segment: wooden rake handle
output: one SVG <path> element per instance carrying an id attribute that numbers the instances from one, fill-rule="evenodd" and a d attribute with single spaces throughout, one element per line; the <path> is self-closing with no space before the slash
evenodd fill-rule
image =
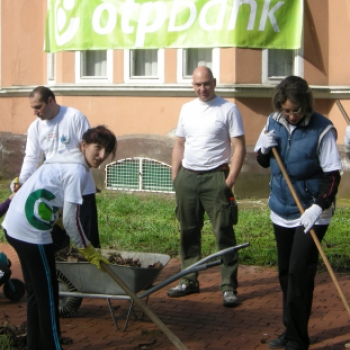
<path id="1" fill-rule="evenodd" d="M 164 323 L 153 313 L 149 307 L 140 300 L 137 296 L 124 282 L 112 269 L 110 266 L 103 262 L 100 263 L 103 268 L 116 283 L 121 287 L 142 310 L 160 329 L 176 347 L 177 349 L 184 350 L 188 350 L 188 348 L 178 339 L 174 333 L 172 333 L 170 329 L 166 327 Z"/>
<path id="2" fill-rule="evenodd" d="M 347 311 L 350 316 L 350 308 L 342 290 L 336 277 L 326 255 L 323 250 L 319 240 L 314 230 L 311 228 L 310 233 L 321 256 L 333 281 L 334 284 Z M 275 158 L 284 177 L 287 183 L 289 189 L 294 199 L 301 214 L 305 212 L 290 180 L 285 168 L 275 147 L 271 148 L 271 149 Z"/>

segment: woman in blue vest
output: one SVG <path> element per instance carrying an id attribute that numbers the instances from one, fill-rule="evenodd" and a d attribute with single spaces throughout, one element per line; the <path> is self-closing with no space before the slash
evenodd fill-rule
<path id="1" fill-rule="evenodd" d="M 318 259 L 318 253 L 317 248 L 309 232 L 312 227 L 320 241 L 324 237 L 332 216 L 333 205 L 340 180 L 341 161 L 336 144 L 336 131 L 331 121 L 314 111 L 312 93 L 306 81 L 298 76 L 288 76 L 276 87 L 273 99 L 273 105 L 276 112 L 270 115 L 255 147 L 258 163 L 265 168 L 270 167 L 271 173 L 269 205 L 271 211 L 270 215 L 273 225 L 277 245 L 279 280 L 283 295 L 283 321 L 285 328 L 283 333 L 269 342 L 269 347 L 273 349 L 282 348 L 289 350 L 305 350 L 309 348 L 308 323 L 311 312 L 315 277 Z M 299 211 L 276 160 L 271 151 L 272 146 L 276 148 L 284 165 L 298 197 L 305 211 L 303 215 Z"/>

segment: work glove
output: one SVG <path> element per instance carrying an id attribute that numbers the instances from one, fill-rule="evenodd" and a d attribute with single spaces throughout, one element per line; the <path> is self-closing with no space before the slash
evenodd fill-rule
<path id="1" fill-rule="evenodd" d="M 265 155 L 269 153 L 271 148 L 277 146 L 276 136 L 273 129 L 271 131 L 267 133 L 262 135 L 261 140 L 261 153 Z"/>
<path id="2" fill-rule="evenodd" d="M 312 206 L 305 210 L 305 211 L 300 218 L 300 224 L 305 228 L 304 232 L 307 233 L 313 226 L 322 213 L 322 209 L 319 205 L 315 204 L 312 205 Z"/>
<path id="3" fill-rule="evenodd" d="M 61 209 L 58 213 L 57 218 L 54 224 L 61 228 L 63 230 L 65 230 L 63 223 L 63 214 Z"/>
<path id="4" fill-rule="evenodd" d="M 92 246 L 90 242 L 86 248 L 78 248 L 78 250 L 89 263 L 93 264 L 100 270 L 105 272 L 101 265 L 101 261 L 109 265 L 110 263 L 108 259 L 106 257 L 102 256 L 100 252 Z"/>
<path id="5" fill-rule="evenodd" d="M 19 189 L 21 187 L 21 183 L 19 181 L 19 177 L 15 177 L 17 178 L 13 179 L 10 185 L 10 188 L 12 193 L 16 193 Z"/>
<path id="6" fill-rule="evenodd" d="M 344 138 L 344 142 L 346 146 L 350 147 L 350 125 L 346 127 L 345 137 Z"/>

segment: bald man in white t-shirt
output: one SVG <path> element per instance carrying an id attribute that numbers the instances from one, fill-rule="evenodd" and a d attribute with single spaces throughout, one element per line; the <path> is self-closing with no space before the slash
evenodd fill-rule
<path id="1" fill-rule="evenodd" d="M 200 260 L 201 256 L 201 230 L 203 226 L 204 213 L 207 213 L 212 224 L 219 250 L 235 246 L 236 242 L 233 228 L 234 220 L 232 213 L 232 203 L 234 199 L 232 188 L 241 170 L 246 151 L 242 119 L 238 108 L 233 104 L 223 99 L 215 94 L 216 81 L 210 69 L 206 67 L 199 67 L 194 70 L 192 85 L 198 98 L 184 105 L 181 109 L 172 156 L 172 179 L 176 193 L 177 203 L 176 211 L 181 229 L 181 240 L 180 253 L 182 270 Z M 223 294 L 223 305 L 227 307 L 233 307 L 240 304 L 236 296 L 237 290 L 237 279 L 238 257 L 237 251 L 223 256 L 224 263 L 221 267 L 222 282 L 219 287 Z M 192 293 L 199 293 L 198 273 L 193 273 L 183 277 L 179 284 L 168 291 L 168 297 L 179 297 Z"/>

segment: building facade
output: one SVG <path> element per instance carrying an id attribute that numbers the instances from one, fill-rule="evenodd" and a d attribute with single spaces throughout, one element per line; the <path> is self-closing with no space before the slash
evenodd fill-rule
<path id="1" fill-rule="evenodd" d="M 347 176 L 349 163 L 343 151 L 344 132 L 347 124 L 335 102 L 339 99 L 350 115 L 350 68 L 347 62 L 350 51 L 350 0 L 304 0 L 304 25 L 302 47 L 298 50 L 269 50 L 230 48 L 135 50 L 117 50 L 45 53 L 43 49 L 47 0 L 0 0 L 0 160 L 1 176 L 6 179 L 17 175 L 23 159 L 27 128 L 34 119 L 28 100 L 29 92 L 38 85 L 47 85 L 55 92 L 58 103 L 80 109 L 88 118 L 91 125 L 104 124 L 114 131 L 118 139 L 118 151 L 115 159 L 107 162 L 95 175 L 98 186 L 118 189 L 171 191 L 169 180 L 172 145 L 181 105 L 195 97 L 191 84 L 191 73 L 199 64 L 211 67 L 217 80 L 217 94 L 236 104 L 243 117 L 248 152 L 241 175 L 235 187 L 235 193 L 241 197 L 259 197 L 268 195 L 268 172 L 256 164 L 253 148 L 267 117 L 272 111 L 271 98 L 274 87 L 284 76 L 297 75 L 305 78 L 313 89 L 316 110 L 329 118 L 338 130 L 338 146 L 341 153 L 344 169 L 340 191 L 343 196 L 350 192 Z"/>

